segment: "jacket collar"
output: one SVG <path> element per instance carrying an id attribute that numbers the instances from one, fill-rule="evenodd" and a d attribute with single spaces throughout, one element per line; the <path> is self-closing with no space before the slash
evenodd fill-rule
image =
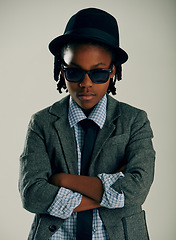
<path id="1" fill-rule="evenodd" d="M 68 114 L 68 109 L 69 99 L 69 95 L 65 97 L 59 101 L 53 104 L 49 109 L 49 113 L 56 116 L 60 118 L 63 116 L 67 116 Z"/>
<path id="2" fill-rule="evenodd" d="M 121 114 L 120 110 L 120 106 L 119 101 L 116 100 L 112 97 L 108 95 L 107 94 L 108 99 L 107 106 L 107 111 L 108 109 L 107 113 L 106 124 L 113 122 L 114 120 L 118 118 Z"/>

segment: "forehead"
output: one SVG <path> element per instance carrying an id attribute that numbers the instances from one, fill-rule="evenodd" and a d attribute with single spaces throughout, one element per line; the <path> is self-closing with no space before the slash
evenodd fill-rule
<path id="1" fill-rule="evenodd" d="M 63 55 L 63 54 L 66 50 L 68 51 L 69 49 L 73 51 L 74 50 L 78 49 L 84 46 L 90 47 L 91 46 L 97 48 L 102 49 L 107 52 L 111 55 L 113 55 L 113 51 L 108 45 L 101 43 L 93 41 L 94 42 L 90 41 L 88 41 L 84 40 L 86 41 L 74 42 L 68 43 L 62 47 L 61 51 L 61 55 Z"/>
<path id="2" fill-rule="evenodd" d="M 82 43 L 80 44 L 75 43 L 73 44 L 69 44 L 64 47 L 62 51 L 62 56 L 63 60 L 67 63 L 76 62 L 82 63 L 87 61 L 90 62 L 95 63 L 102 62 L 102 61 L 108 64 L 109 64 L 109 60 L 111 63 L 112 57 L 112 53 L 102 46 L 97 44 Z"/>

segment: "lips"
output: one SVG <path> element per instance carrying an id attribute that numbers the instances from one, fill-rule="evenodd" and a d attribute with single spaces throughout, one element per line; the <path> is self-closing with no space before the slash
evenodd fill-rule
<path id="1" fill-rule="evenodd" d="M 80 93 L 79 95 L 78 93 L 78 97 L 80 100 L 87 101 L 91 100 L 97 95 L 95 93 Z"/>

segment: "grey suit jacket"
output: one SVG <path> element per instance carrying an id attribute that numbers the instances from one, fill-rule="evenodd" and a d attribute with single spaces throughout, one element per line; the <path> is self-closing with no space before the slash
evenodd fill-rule
<path id="1" fill-rule="evenodd" d="M 122 165 L 127 164 L 125 176 L 114 183 L 112 187 L 119 192 L 123 191 L 125 196 L 125 207 L 116 209 L 99 208 L 99 212 L 103 222 L 111 239 L 126 240 L 145 240 L 149 239 L 145 219 L 145 214 L 141 207 L 146 198 L 153 180 L 155 152 L 153 148 L 151 140 L 153 136 L 149 121 L 145 112 L 121 102 L 119 102 L 108 95 L 107 116 L 103 128 L 99 131 L 92 156 L 89 171 L 89 176 L 96 176 L 100 173 L 115 173 Z M 56 230 L 60 227 L 64 220 L 49 215 L 47 210 L 53 201 L 58 191 L 58 187 L 49 184 L 48 180 L 51 175 L 57 172 L 61 172 L 77 174 L 77 156 L 76 145 L 73 128 L 69 127 L 68 116 L 68 96 L 60 101 L 45 109 L 33 115 L 29 125 L 23 153 L 20 158 L 20 169 L 19 188 L 24 208 L 35 214 L 35 218 L 28 239 L 43 240 L 49 239 Z"/>

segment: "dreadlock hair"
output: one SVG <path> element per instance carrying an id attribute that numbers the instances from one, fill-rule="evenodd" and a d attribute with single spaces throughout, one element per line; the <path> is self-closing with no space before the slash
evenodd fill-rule
<path id="1" fill-rule="evenodd" d="M 67 93 L 68 91 L 68 89 L 67 89 L 64 77 L 61 74 L 61 65 L 63 61 L 63 53 L 66 48 L 70 46 L 77 46 L 81 44 L 85 44 L 103 47 L 104 48 L 109 52 L 111 53 L 112 57 L 112 65 L 114 65 L 116 69 L 116 72 L 114 78 L 110 78 L 109 86 L 107 90 L 107 94 L 112 93 L 112 95 L 116 95 L 116 90 L 115 83 L 116 85 L 116 80 L 120 81 L 122 78 L 122 67 L 120 63 L 119 65 L 117 58 L 116 60 L 116 56 L 113 51 L 110 47 L 102 43 L 97 42 L 93 41 L 87 41 L 81 40 L 83 41 L 77 41 L 65 44 L 61 50 L 62 51 L 58 52 L 58 55 L 54 57 L 54 79 L 57 83 L 57 91 L 58 89 L 59 93 L 62 93 L 62 87 Z"/>

